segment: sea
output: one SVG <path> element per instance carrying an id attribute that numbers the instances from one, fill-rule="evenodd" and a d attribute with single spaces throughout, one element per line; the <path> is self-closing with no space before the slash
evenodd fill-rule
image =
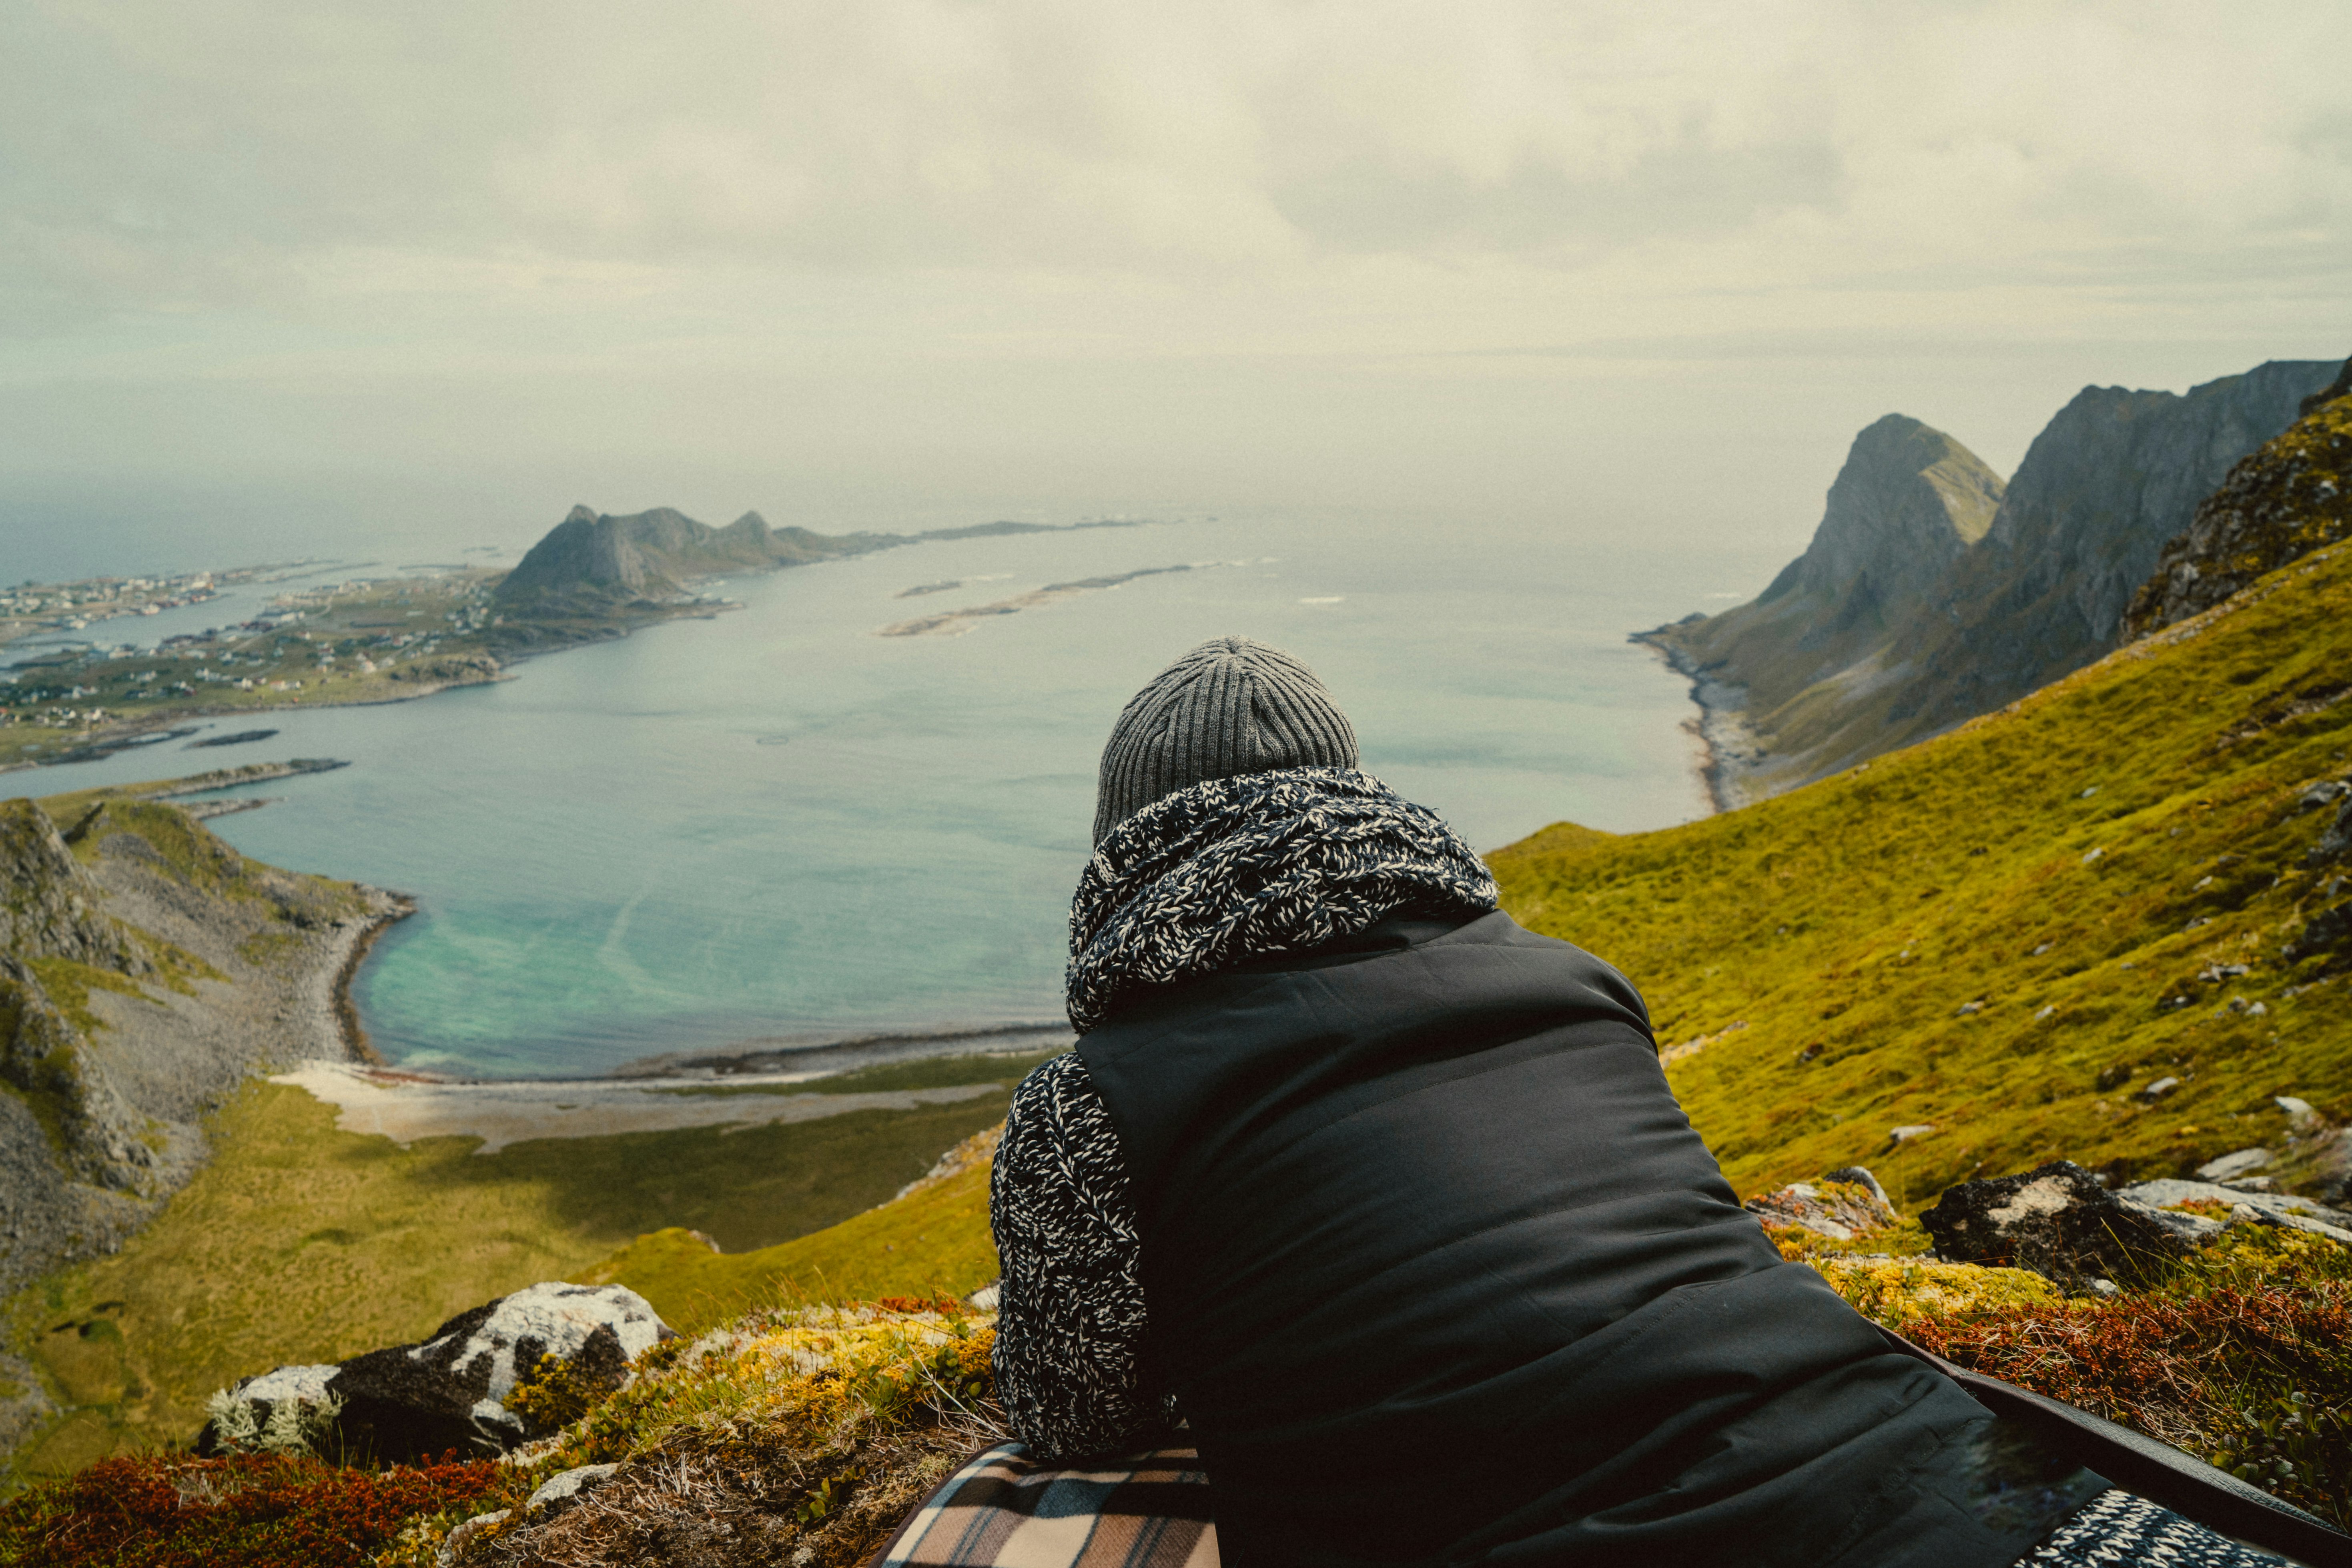
<path id="1" fill-rule="evenodd" d="M 245 855 L 409 894 L 418 910 L 381 938 L 352 988 L 371 1044 L 393 1063 L 467 1078 L 593 1076 L 653 1056 L 1057 1021 L 1069 896 L 1088 855 L 1096 759 L 1123 701 L 1177 654 L 1210 637 L 1239 633 L 1292 650 L 1317 670 L 1355 723 L 1365 767 L 1487 849 L 1564 819 L 1626 834 L 1704 816 L 1686 685 L 1628 633 L 1751 595 L 1780 561 L 1674 552 L 1593 528 L 1475 527 L 1436 517 L 1286 514 L 1141 521 L 1134 526 L 939 542 L 698 585 L 742 607 L 516 663 L 509 679 L 400 703 L 247 715 L 211 722 L 212 733 L 274 726 L 268 741 L 199 751 L 173 742 L 6 777 L 6 794 L 41 794 L 295 757 L 335 757 L 350 766 L 253 787 L 272 804 L 211 822 Z M 142 641 L 248 616 L 276 592 L 436 564 L 368 562 L 343 552 L 206 605 L 95 624 L 82 637 Z M 919 616 L 1003 602 L 1050 584 L 1180 564 L 1189 567 L 960 622 L 962 635 L 885 637 L 879 628 Z"/>

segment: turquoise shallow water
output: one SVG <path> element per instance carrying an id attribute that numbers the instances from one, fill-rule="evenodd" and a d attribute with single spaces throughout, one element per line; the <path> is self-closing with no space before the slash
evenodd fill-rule
<path id="1" fill-rule="evenodd" d="M 148 752 L 8 778 L 5 788 L 32 794 L 296 755 L 348 758 L 351 768 L 262 787 L 283 801 L 213 825 L 247 854 L 413 893 L 423 908 L 380 942 L 354 990 L 372 1038 L 394 1060 L 493 1076 L 595 1071 L 651 1053 L 763 1039 L 1048 1019 L 1057 1016 L 1066 900 L 1087 850 L 1095 758 L 1121 702 L 1170 658 L 1205 637 L 1236 631 L 1291 648 L 1316 667 L 1357 724 L 1368 768 L 1490 848 L 1563 817 L 1613 830 L 1653 828 L 1700 816 L 1685 686 L 1624 635 L 1690 609 L 1703 588 L 1737 585 L 1766 563 L 1713 563 L 1732 584 L 1695 583 L 1687 564 L 1558 534 L 1473 535 L 1429 522 L 1343 519 L 1201 521 L 923 545 L 726 583 L 745 609 L 520 664 L 514 680 L 402 704 L 278 714 L 274 741 L 225 751 Z M 1182 562 L 1218 563 L 977 621 L 962 637 L 877 637 L 878 626 L 1058 582 Z M 905 587 L 951 578 L 966 588 L 901 600 Z"/>

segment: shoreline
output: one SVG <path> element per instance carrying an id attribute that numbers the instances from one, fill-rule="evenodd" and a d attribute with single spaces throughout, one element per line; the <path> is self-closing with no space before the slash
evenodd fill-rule
<path id="1" fill-rule="evenodd" d="M 1769 772 L 1769 763 L 1775 760 L 1761 745 L 1746 720 L 1747 689 L 1712 678 L 1685 651 L 1668 639 L 1672 625 L 1630 635 L 1628 640 L 1654 650 L 1672 671 L 1690 682 L 1688 697 L 1698 713 L 1683 721 L 1681 728 L 1696 741 L 1701 757 L 1696 771 L 1716 815 L 1733 810 L 1778 792 L 1768 784 L 1759 788 L 1750 783 Z"/>
<path id="2" fill-rule="evenodd" d="M 352 995 L 352 985 L 359 970 L 380 938 L 395 924 L 417 912 L 419 902 L 410 896 L 369 889 L 390 901 L 389 908 L 379 909 L 348 944 L 331 986 L 331 1009 L 349 1060 L 379 1067 L 390 1065 L 373 1046 Z"/>
<path id="3" fill-rule="evenodd" d="M 37 760 L 0 762 L 0 775 L 37 769 L 59 769 L 111 758 L 131 751 L 172 738 L 171 730 L 184 721 L 342 708 L 391 705 L 431 697 L 451 689 L 501 683 L 519 678 L 505 671 L 508 661 L 500 660 L 498 673 L 478 679 L 456 679 L 436 683 L 420 683 L 412 690 L 312 702 L 294 702 L 185 709 L 135 721 L 120 731 L 88 731 L 85 746 L 100 749 L 93 754 Z M 513 662 L 542 653 L 562 652 L 562 646 L 518 654 Z M 157 734 L 157 742 L 142 739 Z"/>
<path id="4" fill-rule="evenodd" d="M 849 1071 L 941 1058 L 1033 1056 L 1076 1039 L 1067 1026 L 1012 1024 L 933 1032 L 875 1035 L 832 1041 L 646 1058 L 594 1077 L 522 1079 L 456 1078 L 377 1061 L 313 1058 L 260 1075 L 269 1083 L 299 1089 L 336 1111 L 336 1126 L 347 1133 L 387 1137 L 404 1148 L 420 1139 L 457 1137 L 478 1140 L 476 1154 L 489 1155 L 518 1142 L 802 1122 L 866 1110 L 904 1110 L 961 1103 L 1000 1090 L 1001 1080 L 919 1088 L 837 1090 L 801 1087 Z M 372 935 L 394 923 L 394 916 L 375 922 Z"/>
<path id="5" fill-rule="evenodd" d="M 477 647 L 452 648 L 439 662 L 484 659 L 491 666 L 488 674 L 415 683 L 414 690 L 382 690 L 331 700 L 221 706 L 193 706 L 142 712 L 117 729 L 85 731 L 76 751 L 105 748 L 75 760 L 96 760 L 142 744 L 140 739 L 187 720 L 312 709 L 383 705 L 430 697 L 453 689 L 498 683 L 516 678 L 508 669 L 525 660 L 592 644 L 619 640 L 649 627 L 682 619 L 715 620 L 724 613 L 746 608 L 740 601 L 708 597 L 692 590 L 697 584 L 744 575 L 761 575 L 923 543 L 995 535 L 1147 527 L 1166 519 L 1097 519 L 1065 524 L 1032 524 L 1000 521 L 900 535 L 866 533 L 835 536 L 854 544 L 837 552 L 756 563 L 732 563 L 687 574 L 677 580 L 688 597 L 577 617 L 561 616 L 503 622 L 503 635 L 476 637 Z M 0 762 L 0 773 L 72 764 L 63 757 Z M 215 575 L 225 577 L 290 569 L 268 564 Z M 448 572 L 495 571 L 461 564 L 435 568 Z M 1097 585 L 1090 582 L 1053 586 L 1074 590 Z M 1187 568 L 1152 568 L 1134 575 Z"/>
<path id="6" fill-rule="evenodd" d="M 546 1081 L 598 1082 L 670 1078 L 705 1080 L 752 1077 L 782 1082 L 824 1076 L 846 1069 L 948 1056 L 1027 1053 L 1076 1039 L 1066 1022 L 1050 1021 L 894 1030 L 847 1035 L 757 1037 L 718 1048 L 662 1053 L 628 1061 L 587 1079 L 480 1079 L 484 1082 Z"/>
<path id="7" fill-rule="evenodd" d="M 1698 712 L 1680 721 L 1680 727 L 1696 744 L 1698 758 L 1695 770 L 1715 815 L 1728 809 L 1722 785 L 1722 760 L 1715 742 L 1712 723 L 1714 713 L 1705 695 L 1706 684 L 1685 652 L 1664 639 L 1669 627 L 1664 626 L 1630 635 L 1627 640 L 1649 647 L 1671 671 L 1690 682 L 1687 697 Z"/>
<path id="8" fill-rule="evenodd" d="M 457 1137 L 480 1140 L 472 1155 L 490 1156 L 512 1144 L 544 1141 L 798 1123 L 868 1111 L 898 1111 L 963 1103 L 1000 1092 L 1003 1085 L 991 1082 L 848 1092 L 792 1091 L 799 1079 L 769 1078 L 715 1090 L 708 1079 L 452 1081 L 346 1062 L 314 1059 L 267 1076 L 268 1083 L 299 1089 L 337 1112 L 336 1127 L 345 1133 L 388 1138 L 403 1148 L 425 1139 Z"/>

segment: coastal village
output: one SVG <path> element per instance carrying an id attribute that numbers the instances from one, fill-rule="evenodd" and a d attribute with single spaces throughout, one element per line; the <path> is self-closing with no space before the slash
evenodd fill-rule
<path id="1" fill-rule="evenodd" d="M 7 601 L 12 617 L 0 625 L 0 639 L 18 640 L 37 630 L 91 631 L 91 641 L 32 655 L 0 669 L 0 768 L 71 761 L 167 740 L 188 719 L 299 706 L 394 700 L 450 686 L 496 679 L 500 665 L 489 635 L 502 621 L 490 608 L 490 592 L 504 573 L 485 568 L 457 568 L 376 579 L 355 579 L 289 592 L 242 623 L 166 637 L 155 647 L 100 640 L 109 620 L 208 601 L 224 587 L 285 569 L 258 567 L 169 579 L 100 579 L 65 584 L 26 585 Z"/>

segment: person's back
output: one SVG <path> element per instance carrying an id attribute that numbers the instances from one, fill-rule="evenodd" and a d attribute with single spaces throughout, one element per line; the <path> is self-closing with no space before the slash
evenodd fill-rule
<path id="1" fill-rule="evenodd" d="M 1809 1268 L 1784 1262 L 1737 1200 L 1670 1094 L 1635 988 L 1596 957 L 1511 922 L 1482 863 L 1439 820 L 1356 770 L 1352 732 L 1303 666 L 1261 646 L 1226 638 L 1188 655 L 1128 706 L 1106 752 L 1093 857 L 1074 904 L 1069 1003 L 1081 1042 L 1020 1086 L 996 1163 L 992 1212 L 1004 1268 L 997 1379 L 1016 1430 L 1043 1457 L 1075 1457 L 1139 1442 L 1171 1413 L 1189 1421 L 1209 1473 L 1223 1562 L 1239 1567 L 1426 1563 L 2007 1565 L 2106 1488 L 2099 1478 L 2044 1454 L 1931 1368 L 1895 1352 Z"/>
<path id="2" fill-rule="evenodd" d="M 1989 1414 L 1928 1367 L 1889 1351 L 1810 1268 L 1783 1262 L 1731 1193 L 1671 1099 L 1631 987 L 1596 960 L 1490 914 L 1461 923 L 1395 920 L 1315 953 L 1307 967 L 1219 973 L 1135 1007 L 1087 1035 L 1078 1052 L 1119 1131 L 1134 1189 L 1155 1369 L 1197 1431 L 1229 1563 L 1340 1564 L 1450 1561 L 1836 1563 L 2008 1563 L 2099 1486 L 1995 1462 Z"/>

